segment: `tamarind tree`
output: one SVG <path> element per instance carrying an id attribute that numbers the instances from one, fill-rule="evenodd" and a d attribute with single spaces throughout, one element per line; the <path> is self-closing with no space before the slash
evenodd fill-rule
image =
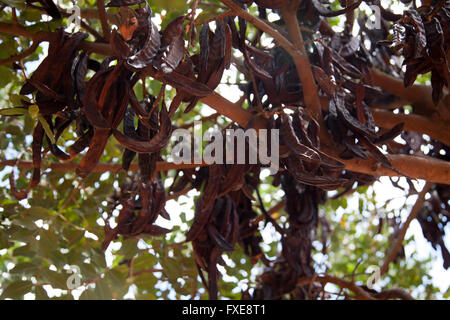
<path id="1" fill-rule="evenodd" d="M 450 255 L 445 243 L 446 225 L 450 218 L 450 112 L 449 79 L 450 7 L 446 0 L 257 0 L 162 1 L 158 0 L 79 0 L 75 2 L 44 0 L 0 0 L 0 184 L 0 248 L 1 298 L 108 299 L 403 299 L 448 297 L 449 292 L 435 286 L 429 273 L 432 259 L 424 259 L 413 237 L 405 237 L 411 223 L 420 226 L 423 236 L 438 253 L 445 270 L 450 267 Z M 201 130 L 256 129 L 279 130 L 279 172 L 268 174 L 269 165 L 258 159 L 257 163 L 201 162 L 176 163 L 168 149 L 176 129 L 198 130 L 195 121 L 201 121 Z M 387 188 L 395 198 L 381 200 L 375 192 Z M 375 286 L 369 266 L 378 266 Z M 254 147 L 248 139 L 244 150 Z"/>

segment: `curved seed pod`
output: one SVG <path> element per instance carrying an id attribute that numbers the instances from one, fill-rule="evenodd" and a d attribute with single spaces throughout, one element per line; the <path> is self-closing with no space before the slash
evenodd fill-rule
<path id="1" fill-rule="evenodd" d="M 102 71 L 97 72 L 90 80 L 87 85 L 84 102 L 84 109 L 85 115 L 87 119 L 95 128 L 104 129 L 109 129 L 110 125 L 103 115 L 101 114 L 97 100 L 97 95 L 103 90 L 104 86 L 104 82 L 108 75 L 112 72 L 112 67 Z"/>
<path id="2" fill-rule="evenodd" d="M 61 13 L 58 8 L 53 1 L 54 0 L 37 0 L 42 6 L 44 8 L 45 12 L 49 14 L 52 18 L 57 19 L 61 19 L 62 17 Z"/>
<path id="3" fill-rule="evenodd" d="M 345 102 L 341 98 L 338 98 L 330 100 L 330 105 L 335 104 L 338 116 L 352 132 L 357 132 L 372 139 L 374 139 L 377 137 L 376 134 L 370 131 L 362 124 L 355 118 L 351 115 L 345 106 Z"/>
<path id="4" fill-rule="evenodd" d="M 172 232 L 172 230 L 161 227 L 157 225 L 155 225 L 151 224 L 153 225 L 148 225 L 144 227 L 143 233 L 152 236 L 161 236 L 166 234 Z"/>
<path id="5" fill-rule="evenodd" d="M 150 182 L 141 182 L 139 189 L 139 198 L 141 206 L 141 209 L 138 216 L 133 221 L 131 229 L 131 234 L 136 235 L 142 232 L 146 225 L 153 223 L 152 218 L 153 207 L 152 196 L 154 184 Z"/>
<path id="6" fill-rule="evenodd" d="M 280 135 L 286 145 L 297 155 L 304 160 L 315 163 L 320 163 L 321 159 L 317 152 L 312 149 L 301 143 L 298 138 L 295 134 L 290 117 L 285 114 L 282 114 L 282 124 L 280 130 Z"/>
<path id="7" fill-rule="evenodd" d="M 170 73 L 177 68 L 183 57 L 184 53 L 184 39 L 183 35 L 180 35 L 171 42 L 167 47 L 161 54 L 160 59 L 160 63 L 161 69 L 163 73 Z"/>
<path id="8" fill-rule="evenodd" d="M 207 231 L 210 238 L 214 243 L 219 248 L 224 251 L 232 251 L 234 250 L 234 246 L 229 243 L 228 242 L 218 231 L 214 225 L 208 223 L 207 227 Z"/>
<path id="9" fill-rule="evenodd" d="M 228 172 L 222 184 L 221 185 L 221 192 L 219 196 L 225 195 L 231 191 L 236 191 L 238 190 L 244 185 L 245 181 L 244 179 L 246 174 L 245 165 L 242 165 L 236 164 L 231 166 L 231 168 Z"/>
<path id="10" fill-rule="evenodd" d="M 73 62 L 72 67 L 71 73 L 75 88 L 76 93 L 79 101 L 83 101 L 86 86 L 86 82 L 85 80 L 88 68 L 89 55 L 84 51 L 81 55 L 77 55 Z"/>
<path id="11" fill-rule="evenodd" d="M 90 142 L 88 151 L 81 161 L 76 171 L 79 176 L 83 178 L 89 175 L 92 170 L 97 164 L 102 154 L 107 143 L 108 139 L 110 135 L 110 130 L 100 129 L 94 129 L 94 134 Z"/>
<path id="12" fill-rule="evenodd" d="M 112 0 L 105 6 L 108 7 L 116 7 L 127 6 L 131 6 L 142 3 L 146 0 Z"/>
<path id="13" fill-rule="evenodd" d="M 144 118 L 148 118 L 149 116 L 148 112 L 146 111 L 138 101 L 136 96 L 133 90 L 130 90 L 129 93 L 129 100 L 134 112 L 140 117 Z M 134 119 L 133 121 L 133 128 L 134 126 Z M 134 118 L 134 113 L 133 116 Z"/>
<path id="14" fill-rule="evenodd" d="M 289 2 L 288 0 L 255 0 L 256 4 L 261 7 L 263 8 L 274 9 L 279 9 L 286 6 Z"/>
<path id="15" fill-rule="evenodd" d="M 203 193 L 197 200 L 195 203 L 196 210 L 194 220 L 189 230 L 186 235 L 186 241 L 191 241 L 195 240 L 202 231 L 203 231 L 204 227 L 208 222 L 211 215 L 213 209 L 211 206 L 204 209 L 202 207 L 202 200 L 204 196 Z"/>
<path id="16" fill-rule="evenodd" d="M 72 145 L 68 148 L 68 152 L 71 157 L 72 158 L 84 150 L 89 144 L 91 139 L 92 139 L 94 131 L 93 129 L 90 129 L 85 133 Z"/>
<path id="17" fill-rule="evenodd" d="M 51 98 L 59 102 L 64 102 L 64 96 L 56 92 L 45 84 L 44 84 L 31 78 L 27 80 L 31 85 L 39 91 L 46 96 Z"/>
<path id="18" fill-rule="evenodd" d="M 204 24 L 200 32 L 199 37 L 200 49 L 200 53 L 199 60 L 200 58 L 199 67 L 199 81 L 204 83 L 207 79 L 207 71 L 209 56 L 209 39 L 210 29 L 208 24 Z"/>
<path id="19" fill-rule="evenodd" d="M 122 156 L 122 168 L 127 171 L 128 171 L 129 167 L 130 167 L 131 163 L 135 157 L 136 156 L 136 152 L 130 150 L 125 148 L 125 149 Z"/>
<path id="20" fill-rule="evenodd" d="M 225 29 L 225 50 L 224 63 L 225 69 L 229 69 L 231 64 L 232 48 L 232 32 L 230 26 L 227 24 L 226 23 L 224 27 Z"/>
<path id="21" fill-rule="evenodd" d="M 117 29 L 113 29 L 111 33 L 111 40 L 110 42 L 113 53 L 118 59 L 127 59 L 129 56 L 131 52 L 130 48 L 125 42 L 122 38 L 117 31 Z"/>
<path id="22" fill-rule="evenodd" d="M 153 197 L 153 208 L 154 212 L 152 223 L 156 220 L 157 216 L 164 210 L 164 208 L 166 201 L 166 196 L 164 187 L 162 182 L 160 179 L 156 179 L 155 184 L 154 182 Z"/>
<path id="23" fill-rule="evenodd" d="M 318 11 L 321 16 L 330 17 L 335 17 L 339 15 L 341 15 L 354 10 L 359 7 L 359 6 L 362 2 L 362 0 L 360 0 L 348 6 L 344 9 L 334 11 L 323 6 L 323 4 L 318 0 L 311 0 L 311 2 L 316 10 Z"/>
<path id="24" fill-rule="evenodd" d="M 388 131 L 384 133 L 374 140 L 373 143 L 378 144 L 380 144 L 391 140 L 398 136 L 398 135 L 402 133 L 404 125 L 404 123 L 403 122 L 396 125 Z"/>
<path id="25" fill-rule="evenodd" d="M 327 75 L 323 69 L 317 66 L 312 65 L 312 69 L 314 74 L 315 79 L 319 85 L 320 89 L 322 89 L 327 95 L 331 96 L 335 96 L 337 90 L 337 86 L 332 81 L 328 75 Z"/>
<path id="26" fill-rule="evenodd" d="M 162 33 L 161 40 L 161 47 L 163 48 L 170 45 L 173 42 L 178 38 L 183 35 L 184 27 L 184 23 L 185 17 L 186 16 L 182 15 L 177 17 L 170 22 L 169 23 Z"/>
<path id="27" fill-rule="evenodd" d="M 213 92 L 213 90 L 204 84 L 196 81 L 196 80 L 185 76 L 175 71 L 174 71 L 163 76 L 164 81 L 173 86 L 183 91 L 187 94 L 202 97 L 207 96 Z"/>
<path id="28" fill-rule="evenodd" d="M 40 122 L 39 121 L 33 132 L 32 153 L 33 171 L 32 178 L 30 182 L 30 189 L 38 185 L 40 180 L 41 155 L 41 150 L 44 136 L 45 132 Z"/>
<path id="29" fill-rule="evenodd" d="M 322 188 L 328 190 L 332 190 L 338 188 L 344 184 L 342 183 L 348 182 L 345 179 L 331 178 L 320 176 L 313 175 L 305 171 L 302 167 L 300 161 L 293 157 L 289 157 L 285 160 L 283 160 L 290 174 L 298 181 L 302 183 Z"/>
<path id="30" fill-rule="evenodd" d="M 22 200 L 26 198 L 27 198 L 27 193 L 29 193 L 25 190 L 18 190 L 16 186 L 15 174 L 14 173 L 14 167 L 10 174 L 9 179 L 10 185 L 10 189 L 14 197 L 18 200 Z"/>
<path id="31" fill-rule="evenodd" d="M 161 39 L 160 34 L 156 26 L 151 19 L 151 13 L 149 13 L 148 18 L 149 27 L 146 40 L 142 49 L 135 54 L 131 56 L 127 59 L 127 64 L 132 68 L 137 69 L 141 69 L 146 67 L 151 64 L 151 63 L 160 49 Z"/>
<path id="32" fill-rule="evenodd" d="M 384 165 L 389 168 L 391 168 L 391 164 L 389 160 L 378 148 L 378 147 L 373 144 L 366 136 L 361 135 L 357 135 L 359 141 L 363 146 L 367 148 L 370 153 L 375 159 L 379 161 Z"/>
<path id="33" fill-rule="evenodd" d="M 221 171 L 219 165 L 213 165 L 208 168 L 209 177 L 204 191 L 201 196 L 197 199 L 195 207 L 196 207 L 196 211 L 193 223 L 192 223 L 191 227 L 186 235 L 186 241 L 191 241 L 197 238 L 197 237 L 203 230 L 205 226 L 209 221 L 215 207 L 214 204 L 218 194 L 220 186 Z"/>
<path id="34" fill-rule="evenodd" d="M 69 160 L 71 159 L 70 155 L 67 154 L 58 147 L 57 144 L 52 144 L 49 138 L 47 137 L 46 136 L 49 146 L 50 150 L 53 155 L 60 160 L 65 161 Z"/>
<path id="35" fill-rule="evenodd" d="M 160 129 L 156 135 L 152 139 L 147 141 L 134 139 L 124 135 L 124 134 L 117 130 L 113 128 L 113 133 L 116 139 L 123 145 L 127 148 L 138 153 L 149 153 L 156 152 L 162 149 L 167 143 L 170 139 L 172 131 L 172 127 L 171 122 L 166 109 L 164 102 L 160 113 Z"/>

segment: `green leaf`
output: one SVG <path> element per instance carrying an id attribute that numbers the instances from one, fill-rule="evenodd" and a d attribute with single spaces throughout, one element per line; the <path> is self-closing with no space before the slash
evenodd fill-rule
<path id="1" fill-rule="evenodd" d="M 95 269 L 91 264 L 82 263 L 77 265 L 80 267 L 80 272 L 82 277 L 86 279 L 91 279 L 97 277 L 98 275 Z"/>
<path id="2" fill-rule="evenodd" d="M 94 290 L 86 289 L 80 296 L 79 300 L 96 300 L 97 297 L 93 291 Z"/>
<path id="3" fill-rule="evenodd" d="M 19 217 L 15 219 L 13 219 L 11 223 L 14 225 L 20 226 L 27 229 L 32 230 L 36 230 L 37 228 L 35 221 L 32 217 L 22 216 L 24 217 Z"/>
<path id="4" fill-rule="evenodd" d="M 25 4 L 25 0 L 2 0 L 2 2 L 3 2 L 9 6 L 12 7 L 19 9 L 24 9 L 26 8 Z"/>
<path id="5" fill-rule="evenodd" d="M 15 249 L 14 248 L 13 255 L 15 257 L 21 256 L 25 257 L 29 257 L 30 258 L 35 256 L 36 254 L 31 245 L 29 244 L 27 244 L 27 245 L 19 247 Z"/>
<path id="6" fill-rule="evenodd" d="M 129 259 L 133 257 L 137 252 L 138 250 L 137 245 L 137 241 L 139 240 L 132 238 L 131 238 L 122 242 L 122 246 L 119 252 L 119 254 L 124 255 L 125 259 Z"/>
<path id="7" fill-rule="evenodd" d="M 153 274 L 142 274 L 134 279 L 134 284 L 141 290 L 146 290 L 153 289 L 158 280 Z"/>
<path id="8" fill-rule="evenodd" d="M 10 240 L 13 241 L 18 241 L 27 243 L 32 241 L 34 239 L 32 236 L 34 232 L 31 230 L 21 228 L 16 231 L 13 232 L 10 236 Z"/>
<path id="9" fill-rule="evenodd" d="M 38 286 L 36 287 L 35 288 L 35 296 L 36 300 L 48 300 L 49 298 L 47 293 L 45 289 L 39 286 Z"/>
<path id="10" fill-rule="evenodd" d="M 39 115 L 39 107 L 37 105 L 33 104 L 28 107 L 28 111 L 32 119 L 37 119 Z"/>
<path id="11" fill-rule="evenodd" d="M 120 288 L 126 286 L 126 284 L 128 268 L 124 266 L 118 266 L 108 271 L 105 276 L 105 280 L 108 280 L 112 285 L 112 286 Z"/>
<path id="12" fill-rule="evenodd" d="M 73 229 L 65 229 L 63 233 L 64 236 L 67 240 L 68 241 L 67 246 L 70 247 L 79 242 L 83 237 L 85 232 L 81 230 Z"/>
<path id="13" fill-rule="evenodd" d="M 164 274 L 170 279 L 176 279 L 181 275 L 182 271 L 182 264 L 178 261 L 172 258 L 166 258 L 161 261 L 162 268 L 163 266 Z"/>
<path id="14" fill-rule="evenodd" d="M 15 265 L 13 269 L 10 270 L 11 275 L 12 274 L 27 275 L 32 275 L 37 271 L 38 267 L 35 265 L 31 263 L 27 262 L 23 262 Z"/>
<path id="15" fill-rule="evenodd" d="M 108 285 L 104 279 L 100 279 L 102 280 L 97 281 L 95 285 L 94 293 L 95 293 L 97 299 L 104 300 L 111 300 L 112 298 L 111 290 L 110 289 Z"/>
<path id="16" fill-rule="evenodd" d="M 12 82 L 14 77 L 12 71 L 9 69 L 3 66 L 0 66 L 0 88 L 4 88 L 5 87 Z"/>
<path id="17" fill-rule="evenodd" d="M 46 120 L 41 116 L 39 114 L 38 118 L 47 136 L 50 140 L 52 144 L 55 144 L 56 142 L 54 136 L 54 134 Z"/>
<path id="18" fill-rule="evenodd" d="M 156 257 L 154 255 L 147 253 L 144 254 L 136 258 L 133 263 L 133 271 L 139 271 L 151 268 L 155 265 L 156 261 Z"/>
<path id="19" fill-rule="evenodd" d="M 33 206 L 25 211 L 26 214 L 31 216 L 37 219 L 42 219 L 44 220 L 49 218 L 52 214 L 53 213 L 49 210 L 40 206 Z"/>
<path id="20" fill-rule="evenodd" d="M 0 115 L 3 116 L 14 116 L 23 115 L 27 113 L 29 111 L 25 108 L 21 107 L 16 107 L 12 108 L 0 109 Z"/>
<path id="21" fill-rule="evenodd" d="M 0 296 L 0 300 L 3 299 L 7 298 L 16 299 L 21 297 L 30 291 L 32 287 L 32 282 L 30 281 L 17 281 L 8 285 L 3 291 L 3 292 Z"/>
<path id="22" fill-rule="evenodd" d="M 43 269 L 40 274 L 41 277 L 44 281 L 49 283 L 53 288 L 57 288 L 67 290 L 67 281 L 68 275 L 64 274 L 48 269 Z"/>

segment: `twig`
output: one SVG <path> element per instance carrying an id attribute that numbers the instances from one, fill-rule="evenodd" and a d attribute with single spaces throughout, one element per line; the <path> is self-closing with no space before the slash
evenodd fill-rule
<path id="1" fill-rule="evenodd" d="M 363 300 L 377 300 L 373 297 L 362 288 L 354 283 L 334 276 L 328 275 L 322 275 L 317 277 L 306 277 L 298 279 L 297 284 L 300 285 L 308 284 L 314 281 L 324 284 L 328 283 L 332 283 L 344 288 L 348 289 L 355 293 L 354 299 Z"/>
<path id="2" fill-rule="evenodd" d="M 256 188 L 257 197 L 258 197 L 260 203 L 260 207 L 262 211 L 264 216 L 267 220 L 269 222 L 273 225 L 277 232 L 279 232 L 282 237 L 285 233 L 285 230 L 278 225 L 278 224 L 272 216 L 267 212 L 265 208 L 260 194 L 258 188 Z"/>
<path id="3" fill-rule="evenodd" d="M 231 0 L 219 0 L 235 12 L 239 16 L 252 24 L 257 28 L 265 32 L 271 36 L 284 48 L 292 55 L 298 55 L 296 48 L 292 44 L 292 43 L 279 32 L 273 28 L 268 24 L 264 21 L 252 15 L 248 12 L 240 7 L 235 3 Z"/>
<path id="4" fill-rule="evenodd" d="M 408 217 L 401 229 L 397 238 L 394 244 L 390 250 L 387 254 L 384 262 L 380 270 L 380 274 L 383 275 L 387 272 L 390 264 L 393 261 L 401 247 L 405 236 L 409 226 L 412 221 L 416 218 L 423 203 L 424 202 L 426 193 L 429 191 L 433 184 L 434 183 L 427 182 L 419 194 L 415 204 L 414 204 Z"/>
<path id="5" fill-rule="evenodd" d="M 107 21 L 107 17 L 106 13 L 104 0 L 97 0 L 98 11 L 100 20 L 101 22 L 103 34 L 103 36 L 108 42 L 110 38 L 110 31 L 109 26 Z"/>
<path id="6" fill-rule="evenodd" d="M 39 41 L 33 41 L 32 45 L 21 53 L 4 59 L 0 59 L 0 65 L 8 64 L 16 61 L 21 60 L 27 57 L 33 53 L 37 48 L 41 42 Z"/>

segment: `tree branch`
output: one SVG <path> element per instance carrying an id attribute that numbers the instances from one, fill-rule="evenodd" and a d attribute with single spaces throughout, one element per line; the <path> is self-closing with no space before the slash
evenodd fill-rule
<path id="1" fill-rule="evenodd" d="M 21 60 L 27 57 L 33 53 L 36 50 L 40 43 L 39 41 L 33 41 L 32 45 L 21 53 L 4 59 L 0 59 L 0 65 L 8 64 L 16 61 Z"/>
<path id="2" fill-rule="evenodd" d="M 354 299 L 365 300 L 377 300 L 373 297 L 362 288 L 358 286 L 354 283 L 337 277 L 325 274 L 320 276 L 300 278 L 296 284 L 301 285 L 308 284 L 312 282 L 318 282 L 324 285 L 328 283 L 332 283 L 339 286 L 339 287 L 348 289 L 355 293 Z"/>
<path id="3" fill-rule="evenodd" d="M 264 21 L 252 15 L 248 12 L 240 7 L 234 2 L 231 0 L 219 0 L 233 10 L 236 15 L 246 20 L 262 31 L 270 35 L 280 45 L 289 53 L 294 56 L 298 54 L 296 49 L 291 42 L 287 39 L 280 33 Z"/>
<path id="4" fill-rule="evenodd" d="M 97 0 L 97 4 L 99 16 L 101 23 L 103 34 L 103 36 L 108 42 L 110 38 L 110 29 L 108 24 L 107 17 L 106 13 L 104 0 Z"/>
<path id="5" fill-rule="evenodd" d="M 419 194 L 417 199 L 407 219 L 402 227 L 398 236 L 395 240 L 395 242 L 388 253 L 387 252 L 386 258 L 380 270 L 380 274 L 383 275 L 387 272 L 390 264 L 395 258 L 402 245 L 405 236 L 409 226 L 412 221 L 417 217 L 418 213 L 424 202 L 426 193 L 429 191 L 433 184 L 434 183 L 427 182 Z"/>
<path id="6" fill-rule="evenodd" d="M 292 55 L 303 89 L 304 100 L 307 107 L 314 119 L 318 121 L 322 118 L 321 113 L 321 105 L 316 84 L 312 72 L 310 63 L 304 44 L 297 17 L 297 11 L 298 5 L 293 6 L 288 6 L 281 9 L 281 12 L 284 19 L 291 39 L 296 50 L 295 55 Z"/>
<path id="7" fill-rule="evenodd" d="M 421 104 L 423 108 L 428 109 L 432 112 L 436 111 L 436 107 L 433 102 L 431 97 L 432 95 L 432 89 L 430 86 L 419 84 L 414 84 L 410 87 L 406 88 L 402 79 L 396 78 L 384 73 L 378 69 L 372 68 L 370 74 L 370 79 L 373 85 L 377 86 L 386 91 L 405 100 L 410 102 L 412 104 Z"/>
<path id="8" fill-rule="evenodd" d="M 389 111 L 372 109 L 372 114 L 377 125 L 387 128 L 392 127 L 402 122 L 404 123 L 404 130 L 417 132 L 429 135 L 433 139 L 440 141 L 450 146 L 450 129 L 449 131 L 450 124 L 445 122 L 432 120 L 423 116 L 412 114 L 395 114 Z"/>
<path id="9" fill-rule="evenodd" d="M 158 161 L 156 164 L 156 170 L 159 171 L 176 170 L 183 169 L 194 168 L 207 165 L 205 163 L 199 164 L 177 164 L 170 162 L 166 162 Z M 43 170 L 47 169 L 51 169 L 55 171 L 59 171 L 68 172 L 75 171 L 78 166 L 77 163 L 70 162 L 66 162 L 62 163 L 54 162 L 42 166 Z M 2 160 L 0 163 L 0 168 L 7 166 L 22 168 L 27 169 L 32 169 L 33 165 L 32 161 L 18 160 Z M 123 170 L 121 164 L 99 163 L 91 172 L 118 172 Z M 132 163 L 130 166 L 129 171 L 136 171 L 140 169 L 137 163 Z"/>

